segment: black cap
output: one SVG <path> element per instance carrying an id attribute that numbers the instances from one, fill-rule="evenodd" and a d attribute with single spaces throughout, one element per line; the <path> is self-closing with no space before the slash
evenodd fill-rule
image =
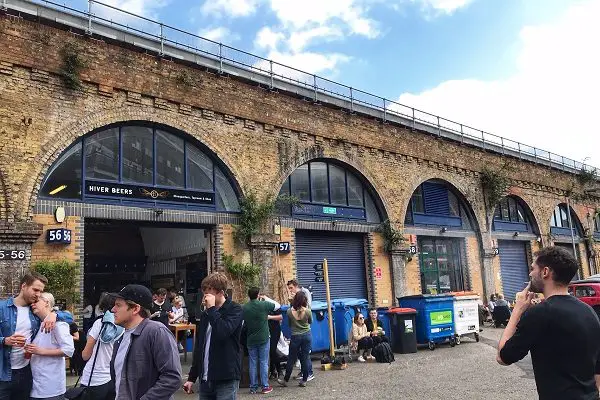
<path id="1" fill-rule="evenodd" d="M 110 293 L 113 297 L 134 302 L 135 303 L 146 309 L 150 309 L 152 305 L 153 300 L 151 291 L 146 287 L 142 285 L 133 284 L 129 284 L 123 288 L 120 292 L 116 293 Z"/>

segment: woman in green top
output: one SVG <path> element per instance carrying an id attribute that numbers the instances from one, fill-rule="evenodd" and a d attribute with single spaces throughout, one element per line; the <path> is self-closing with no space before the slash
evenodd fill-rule
<path id="1" fill-rule="evenodd" d="M 282 386 L 287 386 L 295 363 L 298 358 L 298 354 L 301 354 L 300 363 L 301 363 L 302 379 L 298 386 L 305 387 L 308 379 L 310 358 L 312 339 L 310 325 L 312 322 L 312 313 L 308 305 L 308 301 L 306 296 L 302 291 L 298 291 L 295 295 L 292 301 L 292 305 L 287 311 L 288 320 L 292 335 L 290 344 L 285 376 L 283 379 L 278 379 L 278 383 Z"/>

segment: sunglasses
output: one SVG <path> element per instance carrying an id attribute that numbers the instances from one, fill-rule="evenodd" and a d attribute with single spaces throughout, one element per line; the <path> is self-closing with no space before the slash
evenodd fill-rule
<path id="1" fill-rule="evenodd" d="M 360 317 L 357 319 L 361 320 L 364 320 L 364 317 Z"/>

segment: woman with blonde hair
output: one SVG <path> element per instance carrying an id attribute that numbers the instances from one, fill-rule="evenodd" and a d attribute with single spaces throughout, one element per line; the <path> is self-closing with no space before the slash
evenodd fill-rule
<path id="1" fill-rule="evenodd" d="M 371 351 L 374 346 L 374 340 L 372 336 L 368 331 L 367 327 L 364 320 L 364 316 L 360 313 L 359 313 L 354 316 L 353 323 L 351 341 L 351 348 L 354 350 L 361 351 L 362 349 L 363 353 L 358 357 L 358 362 L 364 362 L 368 359 L 374 358 L 371 355 Z"/>
<path id="2" fill-rule="evenodd" d="M 312 338 L 310 325 L 312 322 L 312 312 L 308 306 L 308 300 L 304 292 L 298 291 L 293 298 L 291 307 L 287 311 L 288 320 L 291 331 L 291 339 L 289 349 L 289 354 L 284 379 L 279 378 L 277 381 L 282 386 L 287 386 L 292 373 L 293 368 L 300 353 L 300 359 L 302 375 L 302 379 L 298 385 L 302 387 L 306 386 L 309 375 L 309 368 Z"/>
<path id="3" fill-rule="evenodd" d="M 25 345 L 25 357 L 31 357 L 30 361 L 33 380 L 31 399 L 64 399 L 64 394 L 66 390 L 65 356 L 70 357 L 74 354 L 74 342 L 70 332 L 69 323 L 57 321 L 55 329 L 48 333 L 40 329 L 32 343 Z M 43 321 L 51 313 L 55 304 L 54 296 L 48 292 L 40 294 L 38 301 L 31 306 L 34 314 Z"/>

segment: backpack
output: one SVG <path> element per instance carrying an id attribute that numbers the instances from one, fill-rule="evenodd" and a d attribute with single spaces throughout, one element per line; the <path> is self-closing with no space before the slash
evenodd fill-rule
<path id="1" fill-rule="evenodd" d="M 376 358 L 374 359 L 379 363 L 390 363 L 395 361 L 395 357 L 388 342 L 382 342 L 374 347 L 372 351 L 372 355 Z"/>

